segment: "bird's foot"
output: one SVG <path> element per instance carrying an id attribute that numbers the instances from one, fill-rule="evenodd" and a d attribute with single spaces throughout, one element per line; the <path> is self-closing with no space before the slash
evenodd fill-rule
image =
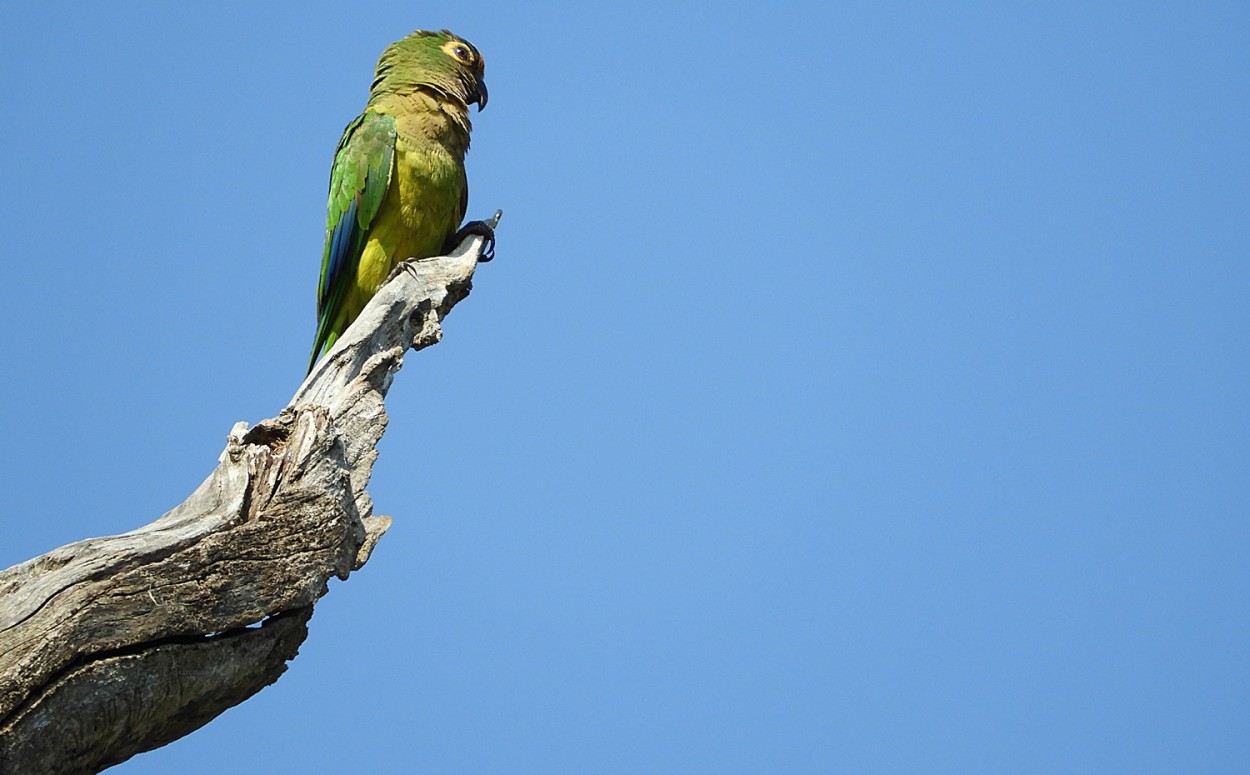
<path id="1" fill-rule="evenodd" d="M 494 258 L 495 248 L 495 239 L 494 226 L 498 219 L 497 215 L 489 221 L 471 221 L 462 226 L 449 241 L 449 245 L 453 249 L 469 236 L 483 236 L 486 241 L 479 255 L 478 262 L 488 262 Z"/>
<path id="2" fill-rule="evenodd" d="M 384 285 L 389 283 L 402 273 L 411 269 L 411 263 L 413 259 L 406 259 L 408 260 L 401 261 L 394 267 L 383 284 Z"/>

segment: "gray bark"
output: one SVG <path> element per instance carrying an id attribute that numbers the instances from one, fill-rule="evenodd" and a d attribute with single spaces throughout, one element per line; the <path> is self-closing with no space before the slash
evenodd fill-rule
<path id="1" fill-rule="evenodd" d="M 386 423 L 383 400 L 407 348 L 421 349 L 440 341 L 442 318 L 467 294 L 485 239 L 472 235 L 449 256 L 406 262 L 375 296 L 329 354 L 322 358 L 281 414 L 249 428 L 242 422 L 233 427 L 216 469 L 187 500 L 152 523 L 126 534 L 79 541 L 0 572 L 0 773 L 92 773 L 184 736 L 278 679 L 304 639 L 315 601 L 325 594 L 330 576 L 343 578 L 363 566 L 391 519 L 375 515 L 366 487 Z"/>

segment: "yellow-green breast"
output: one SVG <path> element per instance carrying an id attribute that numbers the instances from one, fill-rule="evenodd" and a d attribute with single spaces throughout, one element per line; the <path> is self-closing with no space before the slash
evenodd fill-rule
<path id="1" fill-rule="evenodd" d="M 366 244 L 359 262 L 354 285 L 347 293 L 341 314 L 342 321 L 352 321 L 398 264 L 407 258 L 439 255 L 449 238 L 454 235 L 462 219 L 467 184 L 463 162 L 468 143 L 467 110 L 463 105 L 450 104 L 423 93 L 395 96 L 370 106 L 369 110 L 390 114 L 396 120 L 396 143 L 391 181 L 382 204 L 369 230 Z"/>

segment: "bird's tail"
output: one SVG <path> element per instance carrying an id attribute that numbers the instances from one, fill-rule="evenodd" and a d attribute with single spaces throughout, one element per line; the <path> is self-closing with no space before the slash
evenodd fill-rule
<path id="1" fill-rule="evenodd" d="M 329 331 L 328 320 L 322 320 L 318 326 L 314 346 L 310 355 L 306 374 L 310 373 L 322 355 L 328 352 L 337 340 L 337 335 Z"/>

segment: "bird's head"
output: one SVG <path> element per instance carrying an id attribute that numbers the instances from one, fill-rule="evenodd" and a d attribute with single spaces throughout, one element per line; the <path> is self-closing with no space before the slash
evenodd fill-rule
<path id="1" fill-rule="evenodd" d="M 447 97 L 455 97 L 467 106 L 476 102 L 479 112 L 487 105 L 488 93 L 484 80 L 484 61 L 479 51 L 472 44 L 447 30 L 437 32 L 418 30 L 387 47 L 379 59 L 371 91 L 375 94 L 382 92 L 394 92 L 417 88 L 430 88 Z"/>

